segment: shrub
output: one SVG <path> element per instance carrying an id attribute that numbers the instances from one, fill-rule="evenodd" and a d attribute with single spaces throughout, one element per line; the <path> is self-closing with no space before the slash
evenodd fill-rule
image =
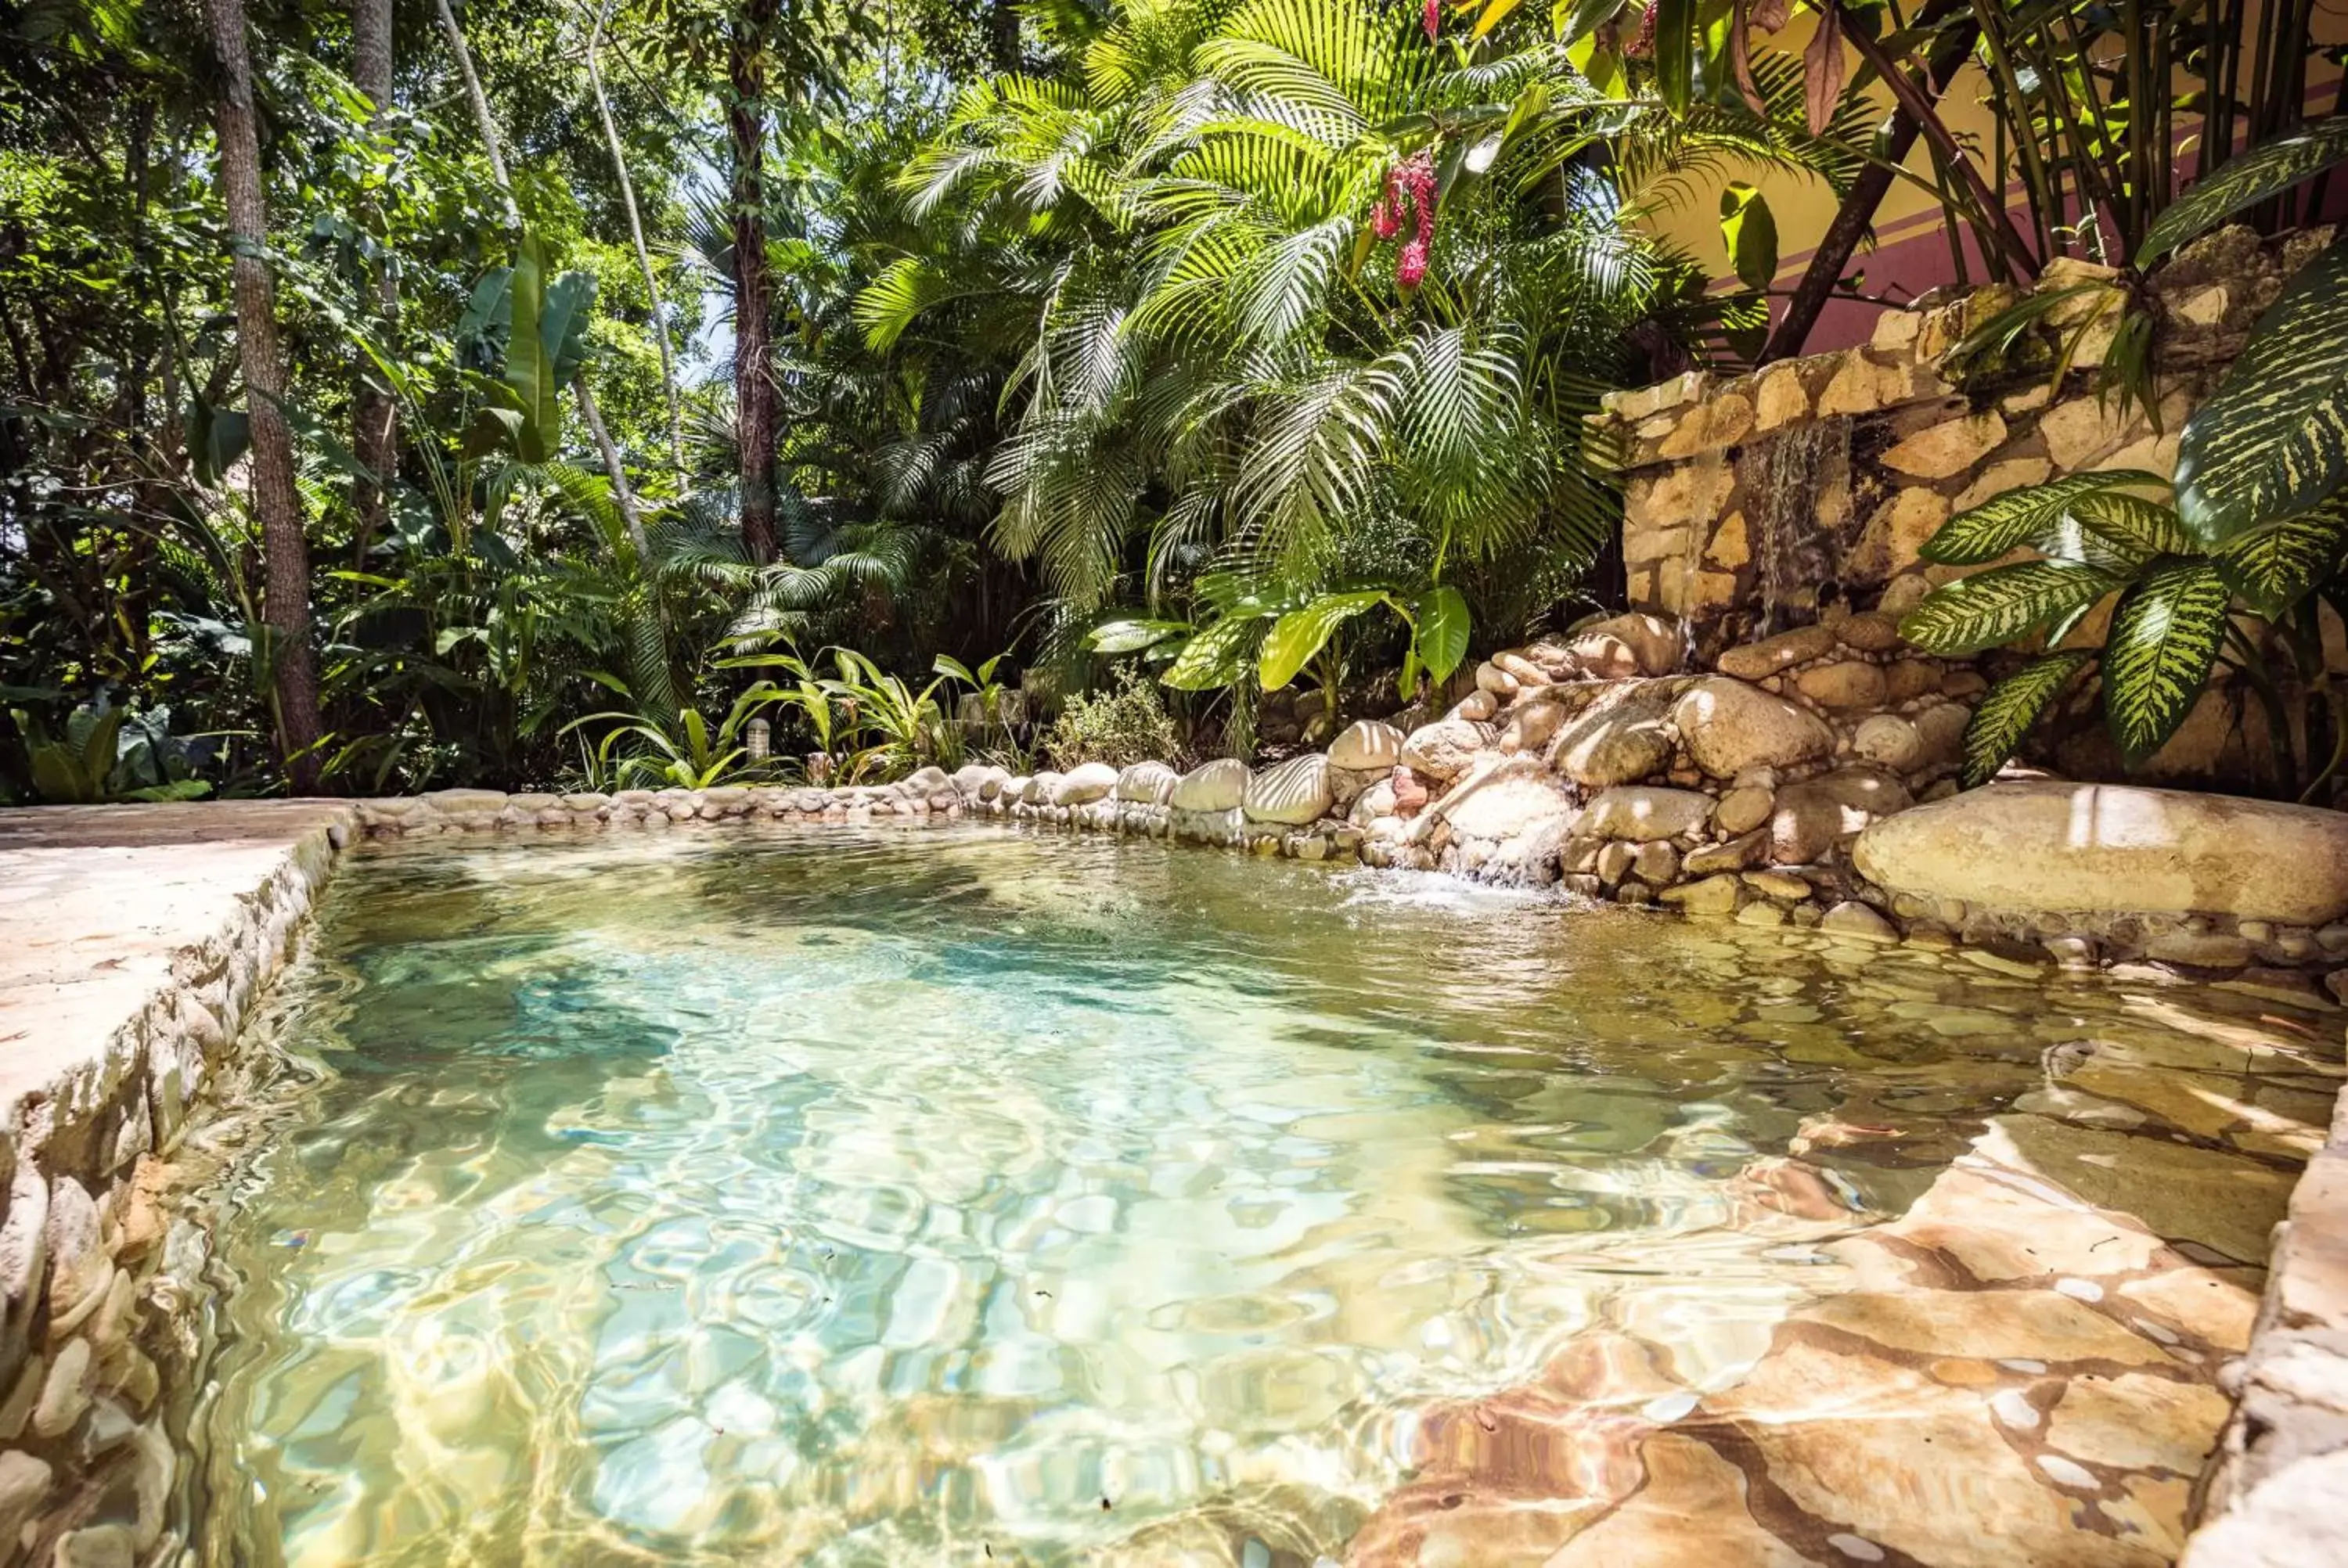
<path id="1" fill-rule="evenodd" d="M 1129 669 L 1120 669 L 1114 690 L 1071 697 L 1045 736 L 1042 748 L 1055 768 L 1064 771 L 1087 762 L 1100 762 L 1122 768 L 1144 761 L 1167 761 L 1175 755 L 1178 743 L 1174 723 L 1165 710 L 1156 685 Z"/>

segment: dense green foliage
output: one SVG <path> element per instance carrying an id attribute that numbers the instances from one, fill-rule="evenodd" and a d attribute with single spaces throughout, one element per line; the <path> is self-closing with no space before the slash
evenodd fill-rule
<path id="1" fill-rule="evenodd" d="M 1761 353 L 1779 234 L 1752 180 L 1774 169 L 1862 202 L 1882 157 L 1869 83 L 1833 48 L 1778 48 L 1787 5 L 1360 0 L 516 0 L 460 9 L 428 0 L 0 0 L 0 799 L 322 787 L 349 791 L 723 777 L 747 767 L 754 721 L 774 731 L 776 761 L 875 774 L 1041 738 L 1022 719 L 1138 668 L 1193 751 L 1245 744 L 1262 691 L 1309 682 L 1323 719 L 1417 694 L 1487 649 L 1603 602 L 1617 500 L 1582 422 L 1604 389 Z M 1881 6 L 1811 6 L 1869 65 L 1920 61 L 1954 36 L 1946 5 L 1893 33 Z M 1706 292 L 1715 260 L 1675 253 L 1644 220 L 1687 203 L 1722 213 L 1723 256 L 1745 287 Z M 2124 200 L 2128 241 L 2174 243 L 2151 197 Z M 2239 173 L 2204 206 L 2264 200 Z M 2021 48 L 2005 21 L 1966 46 Z"/>
<path id="2" fill-rule="evenodd" d="M 0 738 L 0 789 L 22 800 L 144 788 L 80 753 L 172 726 L 182 785 L 265 792 L 305 768 L 350 791 L 726 774 L 756 709 L 796 748 L 901 769 L 964 738 L 889 670 L 963 669 L 1014 645 L 1066 691 L 1100 678 L 1084 634 L 1114 613 L 1165 623 L 1148 653 L 1162 669 L 1227 580 L 1282 605 L 1366 583 L 1435 631 L 1403 643 L 1442 674 L 1465 655 L 1468 608 L 1496 636 L 1571 601 L 1613 507 L 1577 435 L 1596 394 L 1705 345 L 1699 274 L 1621 220 L 1633 190 L 1598 147 L 1593 90 L 1543 27 L 1431 42 L 1416 9 L 1376 4 L 899 5 L 886 16 L 826 0 L 662 0 L 587 8 L 537 0 L 458 12 L 421 0 L 41 0 L 0 6 L 0 681 L 18 718 Z M 223 25 L 250 53 L 265 237 L 230 245 L 221 176 L 231 120 Z M 1390 172 L 1416 157 L 1437 171 L 1411 214 L 1426 231 L 1413 273 L 1372 238 Z M 1635 164 L 1653 178 L 1715 154 L 1802 157 L 1766 125 L 1685 158 L 1676 123 Z M 231 304 L 237 249 L 262 261 L 276 345 L 249 342 Z M 295 473 L 274 533 L 254 399 L 291 425 Z M 291 542 L 306 555 L 308 603 L 270 614 L 264 585 Z M 1336 683 L 1350 669 L 1323 640 L 1290 665 Z M 367 21 L 387 29 L 389 61 L 368 64 Z M 1192 688 L 1252 683 L 1238 661 Z M 746 661 L 805 658 L 781 681 Z M 304 645 L 310 687 L 282 677 Z"/>

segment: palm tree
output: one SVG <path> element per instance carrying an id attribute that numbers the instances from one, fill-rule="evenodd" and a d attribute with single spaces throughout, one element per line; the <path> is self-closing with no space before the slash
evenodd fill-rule
<path id="1" fill-rule="evenodd" d="M 1005 76 L 973 90 L 903 180 L 912 211 L 970 236 L 969 256 L 905 258 L 861 302 L 869 335 L 884 346 L 925 315 L 982 293 L 1019 298 L 1037 322 L 1022 371 L 1019 422 L 989 474 L 1004 498 L 994 538 L 1011 556 L 1035 559 L 1063 601 L 1093 612 L 1139 584 L 1149 598 L 1209 567 L 1281 591 L 1252 595 L 1265 605 L 1365 578 L 1421 591 L 1478 573 L 1558 580 L 1526 562 L 1590 558 L 1613 518 L 1612 497 L 1579 457 L 1581 419 L 1603 388 L 1632 374 L 1631 328 L 1663 315 L 1682 333 L 1701 322 L 1694 268 L 1623 222 L 1624 190 L 1585 159 L 1600 97 L 1553 47 L 1495 54 L 1462 67 L 1429 46 L 1415 18 L 1369 0 L 1129 0 L 1087 51 L 1081 83 Z M 1713 151 L 1702 127 L 1657 135 L 1647 159 L 1660 180 Z"/>

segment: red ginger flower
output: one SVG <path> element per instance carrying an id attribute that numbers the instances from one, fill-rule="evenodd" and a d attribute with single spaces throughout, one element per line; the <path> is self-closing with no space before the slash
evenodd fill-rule
<path id="1" fill-rule="evenodd" d="M 1423 21 L 1426 34 L 1431 43 L 1437 39 L 1440 28 L 1440 0 L 1425 0 Z"/>
<path id="2" fill-rule="evenodd" d="M 1638 31 L 1632 39 L 1622 47 L 1625 57 L 1644 59 L 1653 57 L 1659 5 L 1650 3 L 1643 12 Z"/>
<path id="3" fill-rule="evenodd" d="M 1423 236 L 1406 242 L 1398 251 L 1395 274 L 1397 284 L 1405 291 L 1416 290 L 1424 280 L 1429 259 L 1429 241 Z"/>

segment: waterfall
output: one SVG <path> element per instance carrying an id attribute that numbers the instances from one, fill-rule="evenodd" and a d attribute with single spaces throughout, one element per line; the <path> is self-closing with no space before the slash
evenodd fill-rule
<path id="1" fill-rule="evenodd" d="M 1745 507 L 1758 596 L 1753 636 L 1776 635 L 1798 619 L 1812 619 L 1819 606 L 1819 589 L 1838 577 L 1840 550 L 1835 533 L 1818 516 L 1818 504 L 1830 467 L 1847 461 L 1850 434 L 1849 418 L 1830 417 L 1801 424 L 1747 446 L 1739 464 L 1746 498 Z"/>

